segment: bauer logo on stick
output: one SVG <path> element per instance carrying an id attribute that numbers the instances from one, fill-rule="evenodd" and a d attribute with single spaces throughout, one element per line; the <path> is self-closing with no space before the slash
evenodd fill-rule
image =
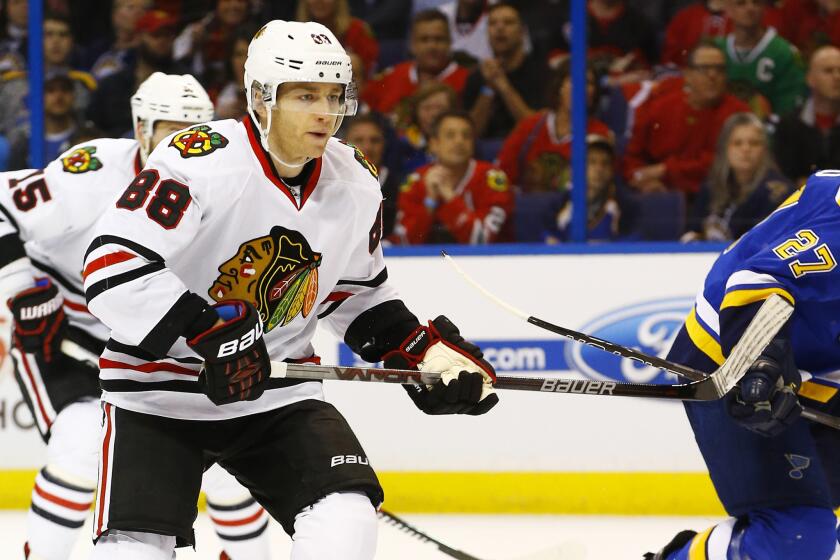
<path id="1" fill-rule="evenodd" d="M 199 125 L 176 134 L 168 146 L 176 148 L 179 152 L 182 158 L 197 157 L 207 155 L 218 149 L 224 148 L 228 143 L 228 139 L 218 133 L 211 130 L 209 126 L 205 125 Z"/>

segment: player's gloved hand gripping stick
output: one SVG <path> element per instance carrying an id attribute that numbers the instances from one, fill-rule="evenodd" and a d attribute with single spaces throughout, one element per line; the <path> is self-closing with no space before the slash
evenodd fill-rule
<path id="1" fill-rule="evenodd" d="M 399 348 L 388 353 L 383 357 L 384 367 L 391 369 L 411 369 L 440 373 L 440 380 L 431 385 L 404 385 L 415 405 L 427 414 L 461 414 L 478 415 L 486 413 L 499 402 L 492 385 L 496 378 L 495 370 L 483 357 L 479 347 L 465 340 L 455 325 L 446 316 L 440 316 L 426 326 L 419 326 L 400 344 Z"/>
<path id="2" fill-rule="evenodd" d="M 47 278 L 37 279 L 35 286 L 20 292 L 8 300 L 7 304 L 14 316 L 13 343 L 28 353 L 39 353 L 47 363 L 57 356 L 68 322 L 63 309 L 63 298 L 53 283 Z"/>
<path id="3" fill-rule="evenodd" d="M 205 360 L 200 379 L 210 400 L 219 405 L 246 400 L 255 400 L 261 396 L 271 368 L 263 335 L 262 324 L 257 311 L 251 303 L 239 300 L 220 302 L 213 306 L 221 322 L 202 332 L 196 334 L 188 340 L 188 345 Z"/>

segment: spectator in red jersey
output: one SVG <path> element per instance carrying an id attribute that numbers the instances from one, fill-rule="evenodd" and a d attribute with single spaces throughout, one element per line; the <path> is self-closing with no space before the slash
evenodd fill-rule
<path id="1" fill-rule="evenodd" d="M 819 47 L 831 43 L 840 46 L 840 0 L 783 0 L 776 10 L 779 14 L 778 23 L 774 25 L 782 36 L 798 48 L 806 59 Z"/>
<path id="2" fill-rule="evenodd" d="M 399 211 L 395 235 L 398 241 L 407 244 L 440 243 L 484 244 L 504 240 L 506 236 L 506 225 L 513 208 L 513 196 L 504 173 L 489 162 L 473 160 L 475 135 L 472 122 L 467 112 L 451 111 L 441 115 L 435 123 L 430 142 L 437 161 L 419 169 L 406 180 L 402 187 L 398 203 Z"/>
<path id="3" fill-rule="evenodd" d="M 737 239 L 773 212 L 793 191 L 792 185 L 779 171 L 773 159 L 763 122 L 751 113 L 737 113 L 728 118 L 718 138 L 716 154 L 707 179 L 702 185 L 689 220 L 689 232 L 682 237 L 683 242 L 700 239 L 722 241 Z"/>
<path id="4" fill-rule="evenodd" d="M 716 140 L 723 123 L 732 113 L 749 111 L 749 106 L 727 93 L 726 60 L 724 53 L 714 44 L 702 42 L 691 53 L 684 71 L 685 89 L 672 91 L 657 97 L 644 104 L 636 111 L 633 131 L 624 156 L 624 174 L 629 184 L 642 192 L 677 190 L 692 194 L 697 192 L 713 159 Z"/>
<path id="5" fill-rule="evenodd" d="M 418 90 L 407 102 L 398 119 L 398 129 L 401 158 L 401 173 L 404 175 L 432 161 L 433 156 L 429 150 L 429 144 L 428 140 L 431 136 L 433 125 L 440 115 L 457 107 L 457 98 L 453 89 L 444 83 L 428 82 L 421 86 Z"/>
<path id="6" fill-rule="evenodd" d="M 250 7 L 248 0 L 216 0 L 216 9 L 200 20 L 187 26 L 177 37 L 173 46 L 173 59 L 186 66 L 191 74 L 197 77 L 207 87 L 217 87 L 224 78 L 228 45 L 235 30 L 249 21 Z"/>
<path id="7" fill-rule="evenodd" d="M 464 106 L 469 109 L 475 123 L 478 137 L 487 138 L 505 138 L 520 120 L 533 114 L 535 110 L 545 106 L 542 84 L 548 71 L 545 61 L 536 55 L 526 51 L 525 28 L 517 9 L 511 5 L 503 2 L 490 7 L 488 11 L 488 35 L 493 55 L 481 61 L 478 67 L 471 73 L 464 90 Z"/>
<path id="8" fill-rule="evenodd" d="M 498 158 L 499 165 L 505 172 L 513 185 L 523 192 L 556 191 L 567 187 L 570 177 L 571 147 L 571 88 L 570 65 L 567 60 L 558 70 L 549 89 L 549 105 L 553 110 L 540 112 L 521 120 L 504 142 Z M 586 133 L 612 138 L 612 134 L 606 124 L 594 118 L 589 118 Z M 596 76 L 590 69 L 587 74 L 587 89 L 588 104 L 591 108 L 596 95 Z"/>
<path id="9" fill-rule="evenodd" d="M 693 47 L 705 38 L 723 37 L 728 33 L 730 28 L 724 10 L 725 0 L 704 0 L 686 7 L 679 11 L 667 25 L 661 59 L 663 63 L 670 63 L 681 67 L 685 65 L 687 55 Z"/>
<path id="10" fill-rule="evenodd" d="M 648 73 L 648 69 L 659 59 L 655 29 L 647 19 L 624 0 L 587 0 L 588 16 L 587 40 L 589 49 L 588 59 L 599 72 L 607 75 L 615 82 L 638 79 Z M 555 59 L 570 51 L 571 37 L 571 25 L 566 14 L 566 22 L 555 36 L 555 42 L 551 56 Z"/>
<path id="11" fill-rule="evenodd" d="M 382 75 L 367 84 L 365 96 L 372 110 L 386 114 L 394 113 L 398 105 L 413 94 L 422 83 L 436 81 L 445 83 L 454 89 L 459 97 L 463 91 L 469 71 L 451 60 L 451 41 L 448 21 L 445 15 L 436 10 L 428 10 L 417 13 L 412 20 L 410 35 L 410 50 L 413 60 L 406 61 L 384 71 Z"/>
<path id="12" fill-rule="evenodd" d="M 727 18 L 724 10 L 725 0 L 702 0 L 685 7 L 677 12 L 668 24 L 662 50 L 661 63 L 672 64 L 681 67 L 685 65 L 687 55 L 702 39 L 723 37 L 732 30 L 731 21 Z M 788 18 L 798 19 L 798 10 L 791 11 L 788 7 L 794 3 L 812 2 L 817 0 L 785 0 L 782 7 L 768 6 L 765 12 L 763 22 L 765 26 L 777 28 L 784 37 L 789 38 L 782 30 Z"/>
<path id="13" fill-rule="evenodd" d="M 339 40 L 346 50 L 358 54 L 361 58 L 369 76 L 375 70 L 379 54 L 379 45 L 366 21 L 351 16 L 348 0 L 298 0 L 296 16 L 296 21 L 315 21 L 329 28 Z"/>
<path id="14" fill-rule="evenodd" d="M 776 158 L 782 171 L 799 186 L 813 172 L 820 169 L 840 169 L 840 49 L 833 46 L 825 46 L 815 51 L 810 60 L 808 72 L 806 77 L 811 93 L 800 111 L 792 113 L 781 119 L 776 128 L 774 142 Z"/>

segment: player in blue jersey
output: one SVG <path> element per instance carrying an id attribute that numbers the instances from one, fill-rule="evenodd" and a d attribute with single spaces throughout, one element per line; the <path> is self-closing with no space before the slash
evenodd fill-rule
<path id="1" fill-rule="evenodd" d="M 840 170 L 824 170 L 812 176 L 771 215 L 740 238 L 716 260 L 694 305 L 671 350 L 667 359 L 712 373 L 724 360 L 765 298 L 776 293 L 794 304 L 794 315 L 731 393 L 719 401 L 685 403 L 687 414 L 718 495 L 731 518 L 698 534 L 692 531 L 681 532 L 661 552 L 645 555 L 648 560 L 746 559 L 755 560 L 827 560 L 840 557 L 833 508 L 840 506 L 840 433 L 799 418 L 802 404 L 836 414 L 840 379 L 840 259 Z"/>

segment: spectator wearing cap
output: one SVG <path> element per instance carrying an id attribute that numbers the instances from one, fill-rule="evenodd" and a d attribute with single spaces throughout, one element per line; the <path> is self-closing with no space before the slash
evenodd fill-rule
<path id="1" fill-rule="evenodd" d="M 774 114 L 782 116 L 795 109 L 802 100 L 805 91 L 804 70 L 798 50 L 779 35 L 776 30 L 763 24 L 766 5 L 765 0 L 725 0 L 726 13 L 733 26 L 733 31 L 724 38 L 715 39 L 725 54 L 727 74 L 731 87 L 744 91 L 741 98 L 749 98 L 751 91 L 758 92 L 766 98 Z"/>
<path id="2" fill-rule="evenodd" d="M 137 21 L 138 43 L 134 55 L 126 64 L 124 68 L 102 80 L 88 108 L 87 118 L 109 136 L 118 137 L 131 134 L 133 128 L 131 119 L 130 98 L 144 80 L 154 72 L 159 71 L 170 74 L 180 74 L 185 73 L 184 69 L 172 61 L 172 46 L 175 39 L 177 20 L 166 12 L 158 10 L 149 10 Z"/>
<path id="3" fill-rule="evenodd" d="M 562 64 L 550 81 L 549 94 L 549 110 L 541 111 L 521 120 L 505 140 L 498 157 L 499 166 L 504 170 L 512 184 L 524 193 L 565 190 L 570 182 L 571 142 L 572 138 L 571 123 L 571 64 L 567 61 Z M 587 124 L 587 133 L 612 138 L 612 134 L 607 125 L 591 116 Z M 593 69 L 587 69 L 587 106 L 592 108 L 596 97 L 597 81 Z"/>
<path id="4" fill-rule="evenodd" d="M 820 169 L 840 169 L 840 49 L 833 46 L 825 46 L 816 50 L 811 57 L 806 79 L 811 93 L 800 110 L 783 117 L 776 127 L 774 138 L 775 155 L 782 171 L 799 186 L 810 174 Z"/>
<path id="5" fill-rule="evenodd" d="M 109 38 L 110 42 L 92 64 L 91 72 L 96 79 L 100 80 L 123 69 L 134 52 L 138 42 L 137 22 L 151 5 L 151 0 L 114 0 L 111 19 L 113 36 Z"/>
<path id="6" fill-rule="evenodd" d="M 75 81 L 66 70 L 53 70 L 46 73 L 44 85 L 44 109 L 45 161 L 52 161 L 72 145 L 71 140 L 77 129 L 77 117 L 74 109 Z M 10 169 L 21 169 L 35 167 L 29 158 L 29 144 L 31 133 L 30 123 L 26 121 L 10 133 L 9 138 L 11 148 L 9 162 Z"/>
<path id="7" fill-rule="evenodd" d="M 0 12 L 0 72 L 12 70 L 23 70 L 27 56 L 26 49 L 26 39 L 28 31 L 28 0 L 3 0 Z"/>
<path id="8" fill-rule="evenodd" d="M 726 119 L 734 113 L 750 111 L 747 105 L 727 92 L 726 67 L 725 55 L 717 45 L 703 41 L 690 53 L 687 66 L 684 70 L 685 88 L 671 90 L 644 103 L 635 112 L 633 130 L 624 155 L 624 176 L 631 186 L 643 193 L 660 191 L 677 190 L 693 195 L 698 191 L 712 161 L 718 135 Z"/>
<path id="9" fill-rule="evenodd" d="M 616 161 L 613 143 L 609 138 L 591 134 L 587 139 L 587 164 L 586 168 L 587 184 L 587 241 L 614 241 L 618 234 L 620 210 L 616 195 L 617 190 L 616 177 Z M 558 193 L 558 198 L 547 206 L 544 240 L 548 245 L 569 241 L 571 237 L 570 231 L 573 208 L 571 197 L 571 189 L 564 189 Z"/>
<path id="10" fill-rule="evenodd" d="M 370 27 L 364 20 L 351 16 L 348 0 L 297 0 L 296 21 L 315 21 L 329 28 L 347 51 L 357 54 L 361 59 L 367 72 L 367 76 L 371 76 L 375 70 L 379 55 L 379 45 Z"/>
<path id="11" fill-rule="evenodd" d="M 419 169 L 410 175 L 400 189 L 398 221 L 393 238 L 403 244 L 442 243 L 483 244 L 509 240 L 509 219 L 513 211 L 514 197 L 504 172 L 491 163 L 474 159 L 475 137 L 471 119 L 467 113 L 460 111 L 450 111 L 440 115 L 435 122 L 430 140 L 430 147 L 435 156 L 435 162 Z"/>
<path id="12" fill-rule="evenodd" d="M 708 177 L 701 187 L 689 218 L 688 233 L 682 237 L 684 241 L 700 239 L 723 241 L 737 239 L 773 212 L 793 191 L 792 185 L 779 171 L 774 161 L 765 128 L 761 120 L 752 113 L 737 113 L 729 117 L 721 130 L 714 159 Z"/>
<path id="13" fill-rule="evenodd" d="M 525 35 L 526 31 L 517 9 L 510 4 L 501 3 L 488 8 L 488 35 L 493 55 L 481 61 L 478 67 L 469 76 L 464 92 L 464 106 L 468 108 L 475 123 L 477 136 L 481 138 L 505 138 L 517 123 L 545 105 L 542 85 L 548 72 L 546 64 L 534 54 L 526 52 Z"/>
<path id="14" fill-rule="evenodd" d="M 201 82 L 209 87 L 218 86 L 223 79 L 229 43 L 236 29 L 246 24 L 250 18 L 249 0 L 216 0 L 215 9 L 199 20 L 185 27 L 175 40 L 173 47 L 173 58 L 185 68 L 187 72 L 199 78 Z"/>
<path id="15" fill-rule="evenodd" d="M 451 40 L 448 21 L 445 15 L 436 10 L 428 10 L 417 13 L 413 18 L 410 33 L 410 50 L 412 59 L 398 64 L 386 70 L 379 76 L 367 84 L 364 97 L 372 110 L 385 114 L 393 114 L 400 103 L 410 97 L 425 82 L 444 82 L 455 90 L 459 98 L 464 89 L 469 71 L 452 60 L 451 53 Z"/>
<path id="16" fill-rule="evenodd" d="M 66 17 L 50 12 L 43 17 L 43 47 L 44 67 L 47 72 L 60 71 L 72 80 L 74 92 L 74 110 L 79 117 L 84 114 L 97 86 L 96 81 L 89 73 L 71 68 L 71 62 L 75 47 L 69 21 Z M 0 131 L 7 132 L 21 124 L 29 118 L 27 99 L 29 88 L 28 72 L 24 71 L 10 71 L 0 75 L 0 98 L 3 102 L 0 106 Z"/>

